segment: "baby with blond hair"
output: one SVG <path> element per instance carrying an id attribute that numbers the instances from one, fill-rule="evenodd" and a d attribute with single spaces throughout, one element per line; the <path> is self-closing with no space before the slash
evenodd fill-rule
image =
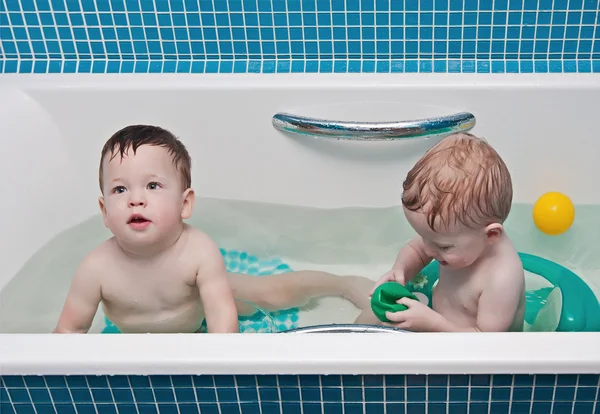
<path id="1" fill-rule="evenodd" d="M 502 225 L 510 212 L 513 194 L 510 173 L 498 153 L 484 140 L 467 133 L 459 133 L 447 137 L 427 151 L 411 170 L 403 184 L 402 203 L 405 217 L 418 235 L 401 249 L 392 268 L 378 280 L 376 287 L 385 282 L 394 281 L 404 285 L 412 279 L 434 258 L 440 263 L 439 280 L 433 291 L 432 308 L 418 301 L 404 298 L 397 302 L 406 305 L 406 310 L 387 314 L 392 326 L 412 331 L 445 332 L 487 332 L 522 331 L 525 308 L 525 286 L 524 271 L 518 254 Z M 359 317 L 356 322 L 382 324 L 368 308 Z"/>

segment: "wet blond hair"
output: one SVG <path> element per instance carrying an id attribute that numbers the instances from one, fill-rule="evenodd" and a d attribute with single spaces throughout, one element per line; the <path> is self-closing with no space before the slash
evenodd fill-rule
<path id="1" fill-rule="evenodd" d="M 510 211 L 513 193 L 511 177 L 507 167 L 499 155 L 485 140 L 468 133 L 457 133 L 447 137 L 428 150 L 409 172 L 403 184 L 402 204 L 410 211 L 418 211 L 426 214 L 428 224 L 432 230 L 458 223 L 470 228 L 488 225 L 495 222 L 504 223 Z"/>

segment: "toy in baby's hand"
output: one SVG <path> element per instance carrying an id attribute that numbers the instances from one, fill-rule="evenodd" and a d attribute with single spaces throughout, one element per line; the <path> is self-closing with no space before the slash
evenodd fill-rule
<path id="1" fill-rule="evenodd" d="M 418 301 L 418 298 L 414 295 L 404 286 L 396 282 L 386 282 L 377 287 L 371 298 L 371 308 L 377 318 L 383 322 L 391 322 L 386 316 L 386 312 L 396 312 L 403 311 L 407 309 L 406 305 L 398 304 L 397 301 L 402 298 L 405 297 Z"/>

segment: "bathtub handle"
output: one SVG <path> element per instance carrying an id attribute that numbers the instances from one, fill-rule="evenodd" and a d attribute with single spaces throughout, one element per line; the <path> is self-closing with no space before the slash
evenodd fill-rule
<path id="1" fill-rule="evenodd" d="M 303 135 L 307 135 L 319 138 L 326 138 L 340 140 L 363 141 L 382 141 L 402 139 L 424 138 L 429 137 L 467 131 L 473 128 L 476 122 L 473 114 L 466 112 L 462 112 L 451 115 L 417 120 L 382 122 L 365 122 L 325 120 L 284 113 L 276 113 L 272 119 L 273 126 L 278 130 Z"/>
<path id="2" fill-rule="evenodd" d="M 325 325 L 315 325 L 296 328 L 280 332 L 281 333 L 297 333 L 301 334 L 318 333 L 407 333 L 407 331 L 396 328 L 383 326 L 363 324 L 327 324 Z"/>

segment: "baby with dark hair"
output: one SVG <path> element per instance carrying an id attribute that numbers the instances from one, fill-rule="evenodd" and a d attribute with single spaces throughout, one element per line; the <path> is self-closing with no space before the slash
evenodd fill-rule
<path id="1" fill-rule="evenodd" d="M 222 255 L 216 243 L 205 233 L 184 223 L 192 214 L 195 197 L 191 184 L 191 159 L 184 145 L 168 131 L 160 127 L 145 125 L 133 125 L 116 132 L 107 142 L 102 150 L 99 173 L 101 195 L 99 202 L 105 225 L 112 233 L 113 237 L 99 245 L 84 258 L 74 275 L 55 333 L 83 333 L 88 332 L 100 302 L 106 316 L 122 333 L 199 333 L 205 320 L 208 333 L 233 333 L 239 331 L 238 316 L 253 314 L 256 310 L 249 302 L 269 312 L 301 306 L 314 296 L 340 296 L 349 300 L 362 310 L 368 307 L 368 293 L 374 282 L 366 278 L 351 276 L 339 276 L 317 271 L 300 271 L 270 276 L 255 277 L 243 274 L 227 273 Z"/>

